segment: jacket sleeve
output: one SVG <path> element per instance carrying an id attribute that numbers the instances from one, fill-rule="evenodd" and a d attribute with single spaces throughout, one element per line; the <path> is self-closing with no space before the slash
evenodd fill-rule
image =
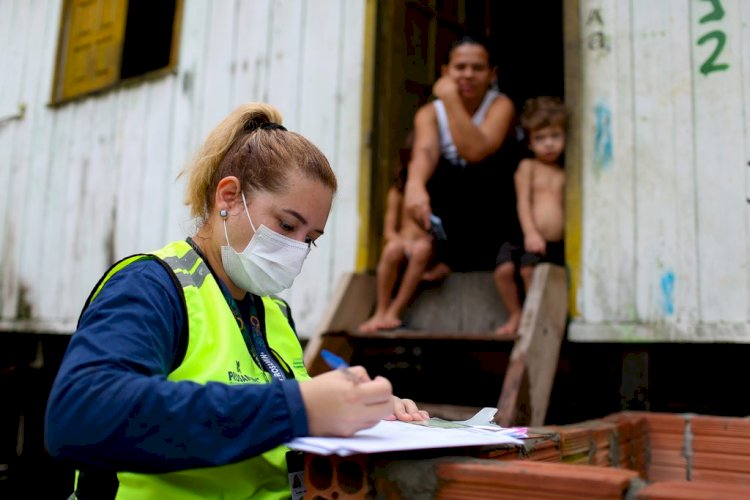
<path id="1" fill-rule="evenodd" d="M 137 472 L 163 472 L 225 464 L 252 457 L 308 432 L 307 420 L 298 384 L 294 379 L 279 383 L 231 385 L 216 383 L 199 384 L 187 381 L 174 382 L 166 379 L 178 348 L 178 335 L 186 319 L 179 294 L 166 271 L 155 261 L 142 261 L 130 265 L 111 278 L 83 314 L 63 359 L 49 397 L 45 420 L 45 442 L 51 455 L 82 465 Z"/>

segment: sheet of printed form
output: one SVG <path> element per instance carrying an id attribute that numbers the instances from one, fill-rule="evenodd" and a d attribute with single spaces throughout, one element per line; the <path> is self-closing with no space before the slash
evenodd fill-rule
<path id="1" fill-rule="evenodd" d="M 507 444 L 522 444 L 521 439 L 527 437 L 527 428 L 504 428 L 492 422 L 497 409 L 492 407 L 482 409 L 470 419 L 462 421 L 448 421 L 433 417 L 426 421 L 409 423 L 397 421 L 381 421 L 373 427 L 357 432 L 354 436 L 346 438 L 328 437 L 309 437 L 297 438 L 286 444 L 293 449 L 323 455 L 333 455 L 346 456 L 354 454 L 388 452 L 395 451 L 475 446 L 487 446 Z"/>

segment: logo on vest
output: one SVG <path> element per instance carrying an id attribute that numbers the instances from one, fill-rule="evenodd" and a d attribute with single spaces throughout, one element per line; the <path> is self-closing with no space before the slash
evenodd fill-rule
<path id="1" fill-rule="evenodd" d="M 228 379 L 228 383 L 231 385 L 238 384 L 255 383 L 259 383 L 261 379 L 254 377 L 250 376 L 242 373 L 240 361 L 236 359 L 236 370 L 234 371 L 229 370 L 227 373 Z"/>

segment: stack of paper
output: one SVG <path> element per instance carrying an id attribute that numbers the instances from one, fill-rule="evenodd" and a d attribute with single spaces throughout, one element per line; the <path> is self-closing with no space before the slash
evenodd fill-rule
<path id="1" fill-rule="evenodd" d="M 504 428 L 490 423 L 489 419 L 483 419 L 475 425 L 469 423 L 480 414 L 467 421 L 453 422 L 433 418 L 419 425 L 396 421 L 382 421 L 371 428 L 360 431 L 350 438 L 322 437 L 311 437 L 297 438 L 286 445 L 293 449 L 323 455 L 335 454 L 341 456 L 364 453 L 374 453 L 409 450 L 428 449 L 474 446 L 488 446 L 508 444 L 516 445 L 523 444 L 519 437 L 525 437 L 525 429 L 513 428 Z"/>

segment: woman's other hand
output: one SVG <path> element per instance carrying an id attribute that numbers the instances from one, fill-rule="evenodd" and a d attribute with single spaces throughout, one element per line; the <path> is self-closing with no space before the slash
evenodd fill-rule
<path id="1" fill-rule="evenodd" d="M 310 436 L 350 436 L 359 430 L 371 427 L 394 412 L 394 406 L 391 382 L 382 377 L 370 378 L 365 369 L 359 365 L 342 370 L 333 370 L 300 383 L 300 389 L 307 414 L 309 431 Z"/>
<path id="2" fill-rule="evenodd" d="M 447 75 L 442 75 L 433 85 L 433 93 L 436 98 L 443 100 L 450 97 L 459 95 L 459 88 L 455 79 Z"/>
<path id="3" fill-rule="evenodd" d="M 404 399 L 394 396 L 393 397 L 393 414 L 387 417 L 386 420 L 397 420 L 406 422 L 419 421 L 423 421 L 430 418 L 428 412 L 423 410 L 419 410 L 415 402 L 410 399 Z"/>

